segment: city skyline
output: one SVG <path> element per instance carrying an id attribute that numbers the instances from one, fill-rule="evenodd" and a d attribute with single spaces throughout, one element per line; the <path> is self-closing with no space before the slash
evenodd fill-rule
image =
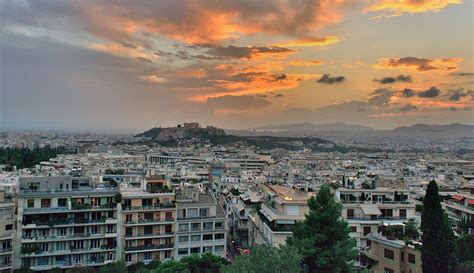
<path id="1" fill-rule="evenodd" d="M 472 34 L 472 1 L 450 0 L 397 1 L 391 0 L 341 1 L 159 1 L 155 2 L 119 1 L 24 1 L 6 1 L 0 4 L 0 51 L 1 127 L 7 129 L 80 130 L 103 131 L 139 131 L 157 126 L 170 126 L 189 121 L 226 128 L 248 128 L 271 124 L 299 123 L 303 122 L 322 123 L 342 122 L 386 129 L 419 123 L 436 124 L 460 123 L 473 124 L 474 80 Z"/>

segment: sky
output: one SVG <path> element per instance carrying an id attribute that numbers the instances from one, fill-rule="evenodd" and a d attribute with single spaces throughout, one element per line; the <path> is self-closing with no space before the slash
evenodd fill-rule
<path id="1" fill-rule="evenodd" d="M 10 0 L 0 2 L 0 120 L 2 129 L 101 131 L 120 131 L 135 132 L 159 126 L 174 126 L 180 123 L 195 121 L 224 128 L 244 129 L 270 124 L 342 122 L 370 126 L 377 129 L 386 129 L 419 123 L 436 124 L 460 123 L 474 124 L 473 0 L 293 0 L 119 0 L 97 1 Z"/>

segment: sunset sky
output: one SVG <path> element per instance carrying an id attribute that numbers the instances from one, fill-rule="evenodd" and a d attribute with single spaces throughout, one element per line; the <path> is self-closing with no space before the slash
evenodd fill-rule
<path id="1" fill-rule="evenodd" d="M 307 122 L 320 123 L 339 122 L 366 125 L 379 129 L 385 129 L 418 123 L 438 124 L 457 123 L 474 124 L 473 0 L 331 0 L 249 0 L 65 1 L 0 1 L 0 118 L 3 128 L 14 129 L 90 130 L 99 131 L 138 131 L 157 126 L 168 126 L 191 121 L 227 128 L 249 128 L 262 125 Z"/>

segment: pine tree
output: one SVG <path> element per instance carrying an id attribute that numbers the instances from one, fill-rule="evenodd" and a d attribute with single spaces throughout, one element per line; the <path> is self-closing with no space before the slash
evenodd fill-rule
<path id="1" fill-rule="evenodd" d="M 440 197 L 438 193 L 438 187 L 435 181 L 431 181 L 428 186 L 423 202 L 421 229 L 423 233 L 422 238 L 423 243 L 422 250 L 422 267 L 424 273 L 443 273 L 452 272 L 452 268 L 454 260 L 453 252 L 454 250 L 454 236 L 448 222 L 447 217 L 442 209 Z"/>
<path id="2" fill-rule="evenodd" d="M 323 273 L 327 272 L 336 273 L 351 272 L 350 263 L 356 256 L 358 251 L 354 250 L 355 243 L 349 236 L 348 223 L 341 219 L 342 205 L 336 201 L 330 191 L 330 187 L 324 185 L 319 191 L 315 199 L 314 196 L 308 200 L 308 205 L 310 210 L 306 215 L 305 220 L 297 223 L 293 231 L 293 236 L 287 239 L 287 244 L 291 246 L 296 247 L 303 256 L 303 261 L 310 272 L 319 272 Z"/>

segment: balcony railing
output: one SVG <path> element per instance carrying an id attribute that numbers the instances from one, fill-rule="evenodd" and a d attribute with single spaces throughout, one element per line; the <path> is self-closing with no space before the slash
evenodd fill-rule
<path id="1" fill-rule="evenodd" d="M 174 232 L 167 232 L 163 233 L 143 233 L 131 234 L 127 234 L 125 235 L 126 239 L 138 237 L 153 237 L 166 236 L 170 236 L 174 235 Z"/>
<path id="2" fill-rule="evenodd" d="M 165 218 L 164 220 L 158 219 L 142 219 L 135 221 L 125 221 L 125 224 L 148 224 L 168 222 L 173 222 L 174 220 L 174 218 L 172 217 L 170 218 Z"/>
<path id="3" fill-rule="evenodd" d="M 161 204 L 146 206 L 125 206 L 124 205 L 123 210 L 153 210 L 171 208 L 175 208 L 176 206 L 175 204 L 171 203 L 167 204 Z"/>
<path id="4" fill-rule="evenodd" d="M 162 249 L 173 248 L 173 244 L 163 244 L 159 245 L 153 244 L 149 244 L 151 245 L 133 246 L 125 247 L 125 251 L 136 251 L 145 250 L 149 250 L 158 249 L 156 250 Z"/>

